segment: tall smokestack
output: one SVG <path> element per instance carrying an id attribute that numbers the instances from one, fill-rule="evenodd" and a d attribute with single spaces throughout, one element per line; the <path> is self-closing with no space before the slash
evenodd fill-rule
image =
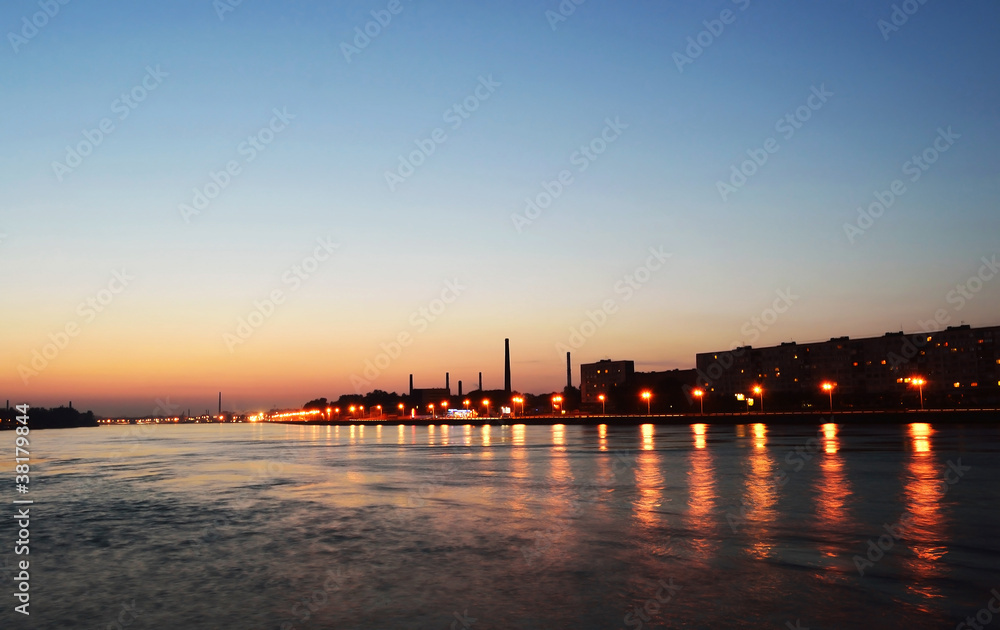
<path id="1" fill-rule="evenodd" d="M 511 394 L 511 378 L 510 357 L 509 338 L 505 340 L 505 383 L 504 387 L 507 394 Z"/>
<path id="2" fill-rule="evenodd" d="M 413 394 L 413 374 L 409 374 L 409 395 L 412 396 Z"/>
<path id="3" fill-rule="evenodd" d="M 221 415 L 221 391 L 219 392 L 218 401 L 218 415 L 222 416 Z"/>
<path id="4" fill-rule="evenodd" d="M 446 372 L 445 388 L 448 392 L 450 396 L 450 373 Z"/>
<path id="5" fill-rule="evenodd" d="M 567 388 L 572 388 L 572 383 L 571 360 L 571 353 L 567 351 L 566 356 L 567 382 Z"/>
<path id="6" fill-rule="evenodd" d="M 460 379 L 458 382 L 458 394 L 457 394 L 460 398 L 463 394 L 463 389 L 462 382 Z"/>
<path id="7" fill-rule="evenodd" d="M 479 372 L 479 391 L 483 391 L 482 372 Z"/>

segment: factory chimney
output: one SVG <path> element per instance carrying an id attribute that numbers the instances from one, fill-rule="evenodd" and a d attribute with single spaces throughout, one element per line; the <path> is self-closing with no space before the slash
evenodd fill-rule
<path id="1" fill-rule="evenodd" d="M 505 377 L 504 386 L 506 395 L 511 393 L 511 378 L 510 357 L 509 338 L 505 340 Z"/>
<path id="2" fill-rule="evenodd" d="M 567 352 L 566 355 L 567 382 L 567 388 L 572 388 L 572 383 L 571 360 L 571 356 L 570 352 Z"/>
<path id="3" fill-rule="evenodd" d="M 409 374 L 409 395 L 412 396 L 413 394 L 413 374 Z"/>
<path id="4" fill-rule="evenodd" d="M 462 382 L 460 379 L 458 382 L 458 392 L 457 396 L 462 397 L 463 393 L 462 389 Z"/>
<path id="5" fill-rule="evenodd" d="M 482 372 L 479 372 L 479 391 L 483 391 Z"/>
<path id="6" fill-rule="evenodd" d="M 445 388 L 449 395 L 450 395 L 450 373 L 446 372 Z"/>

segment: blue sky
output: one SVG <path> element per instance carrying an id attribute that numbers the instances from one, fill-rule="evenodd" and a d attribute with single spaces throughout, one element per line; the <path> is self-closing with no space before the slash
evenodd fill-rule
<path id="1" fill-rule="evenodd" d="M 163 3 L 69 2 L 28 40 L 15 41 L 40 4 L 18 0 L 0 9 L 6 43 L 0 68 L 5 118 L 0 256 L 5 313 L 2 390 L 47 405 L 71 396 L 99 410 L 141 410 L 158 395 L 201 404 L 221 387 L 234 392 L 235 405 L 298 404 L 310 396 L 353 392 L 350 379 L 386 342 L 411 329 L 409 315 L 438 297 L 446 281 L 458 278 L 467 288 L 371 385 L 399 391 L 412 371 L 432 385 L 446 369 L 469 382 L 482 370 L 489 386 L 502 384 L 502 339 L 513 339 L 516 387 L 540 392 L 562 386 L 559 348 L 602 301 L 613 300 L 618 309 L 573 352 L 578 361 L 632 357 L 642 369 L 692 366 L 695 352 L 724 348 L 787 287 L 801 297 L 756 344 L 908 330 L 943 306 L 957 323 L 997 324 L 1000 290 L 989 282 L 958 311 L 947 294 L 998 251 L 998 16 L 995 3 L 925 3 L 886 39 L 878 21 L 890 19 L 894 3 L 585 2 L 553 28 L 545 11 L 559 11 L 559 3 L 400 2 L 401 11 L 348 63 L 341 48 L 390 4 L 244 1 L 221 18 L 211 0 Z M 40 371 L 26 380 L 20 370 L 65 324 L 81 319 L 76 307 L 123 267 L 137 278 Z M 851 243 L 843 227 L 898 178 L 907 191 Z M 241 170 L 206 209 L 186 223 L 178 209 L 232 160 Z M 223 340 L 276 287 L 288 298 L 237 348 Z M 535 220 L 518 231 L 511 218 L 565 169 L 573 180 Z M 106 117 L 115 127 L 61 182 L 52 167 Z M 324 236 L 340 248 L 293 291 L 281 279 Z M 724 201 L 718 184 L 771 137 L 778 149 Z M 447 138 L 393 191 L 385 176 L 440 127 Z M 906 162 L 932 145 L 941 128 L 959 136 L 915 182 L 902 173 Z M 650 246 L 672 254 L 628 299 L 614 287 L 646 262 Z M 240 144 L 269 125 L 277 108 L 295 116 L 250 163 Z M 775 126 L 821 87 L 832 95 L 787 139 Z M 571 156 L 603 133 L 608 119 L 624 124 L 620 134 L 581 172 Z M 680 72 L 674 58 L 726 11 L 730 23 Z M 498 84 L 456 130 L 444 117 L 448 109 L 474 95 L 481 78 Z M 143 82 L 149 67 L 167 75 L 121 120 L 114 101 Z"/>

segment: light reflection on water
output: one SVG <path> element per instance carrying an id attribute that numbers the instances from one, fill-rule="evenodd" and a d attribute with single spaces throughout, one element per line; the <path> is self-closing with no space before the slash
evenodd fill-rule
<path id="1" fill-rule="evenodd" d="M 123 597 L 146 606 L 141 627 L 169 628 L 447 628 L 466 609 L 478 628 L 622 628 L 625 612 L 655 596 L 657 580 L 672 580 L 683 588 L 646 626 L 783 627 L 788 620 L 826 627 L 864 627 L 877 616 L 885 627 L 953 626 L 986 603 L 1000 579 L 1000 513 L 993 488 L 1000 475 L 1000 431 L 995 427 L 798 425 L 580 426 L 387 425 L 344 426 L 232 425 L 156 426 L 136 438 L 123 426 L 32 433 L 35 459 L 32 564 L 33 627 L 103 627 L 117 615 Z M 853 561 L 905 514 L 913 518 L 905 534 L 862 578 Z M 942 475 L 958 457 L 971 469 L 942 496 Z M 11 523 L 1 524 L 0 536 L 13 541 Z M 10 606 L 0 612 L 0 625 L 8 628 Z"/>

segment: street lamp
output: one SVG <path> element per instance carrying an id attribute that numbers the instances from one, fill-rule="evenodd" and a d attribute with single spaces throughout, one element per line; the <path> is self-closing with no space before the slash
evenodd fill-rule
<path id="1" fill-rule="evenodd" d="M 470 407 L 471 401 L 467 399 L 463 401 L 463 404 L 466 409 L 467 409 Z"/>
<path id="2" fill-rule="evenodd" d="M 761 413 L 764 413 L 764 409 L 763 390 L 761 386 L 757 385 L 753 387 L 753 393 L 759 396 L 761 403 Z"/>
<path id="3" fill-rule="evenodd" d="M 552 402 L 553 414 L 555 413 L 557 406 L 561 408 L 561 404 L 563 400 L 563 397 L 559 395 L 554 395 L 552 398 Z"/>
<path id="4" fill-rule="evenodd" d="M 691 393 L 698 398 L 700 403 L 701 415 L 705 414 L 704 413 L 703 402 L 704 391 L 700 389 L 696 389 Z"/>
<path id="5" fill-rule="evenodd" d="M 433 403 L 430 403 L 428 406 L 429 409 L 432 413 L 432 417 L 436 417 L 435 411 L 435 407 Z"/>
<path id="6" fill-rule="evenodd" d="M 524 403 L 524 398 L 520 396 L 515 396 L 512 400 L 515 404 L 520 403 L 521 405 L 521 411 L 522 417 L 524 414 L 524 409 L 523 405 Z"/>
<path id="7" fill-rule="evenodd" d="M 402 416 L 404 412 L 405 408 L 405 407 L 404 403 L 400 403 L 396 406 L 399 410 L 399 415 Z"/>
<path id="8" fill-rule="evenodd" d="M 490 411 L 490 403 L 489 399 L 485 399 L 482 401 L 482 405 L 486 407 L 487 412 L 486 410 L 487 416 L 485 417 L 489 417 Z"/>
<path id="9" fill-rule="evenodd" d="M 602 404 L 602 415 L 606 415 L 606 405 L 605 407 L 606 398 L 604 394 L 599 394 L 598 397 Z"/>
<path id="10" fill-rule="evenodd" d="M 832 413 L 833 409 L 832 402 L 832 392 L 836 384 L 834 383 L 824 382 L 821 386 L 824 391 L 828 392 L 829 396 L 830 406 L 830 412 Z"/>
<path id="11" fill-rule="evenodd" d="M 641 394 L 641 398 L 647 402 L 647 415 L 651 415 L 650 406 L 651 392 L 647 391 L 643 391 Z"/>
<path id="12" fill-rule="evenodd" d="M 916 377 L 911 380 L 911 384 L 916 385 L 918 389 L 920 397 L 920 405 L 922 411 L 924 407 L 922 393 L 922 387 L 926 384 L 926 380 L 921 377 Z"/>
<path id="13" fill-rule="evenodd" d="M 378 417 L 381 417 L 381 413 L 382 407 L 381 405 L 377 405 L 376 408 L 378 411 Z"/>

